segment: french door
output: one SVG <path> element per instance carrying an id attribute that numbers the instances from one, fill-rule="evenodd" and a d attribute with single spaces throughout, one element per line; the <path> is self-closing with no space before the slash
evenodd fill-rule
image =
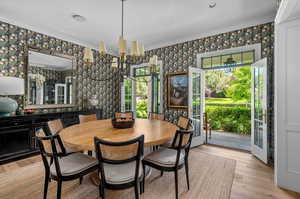
<path id="1" fill-rule="evenodd" d="M 267 164 L 268 158 L 268 139 L 267 134 L 268 136 L 267 115 L 267 58 L 260 60 L 252 65 L 252 112 L 251 117 L 252 129 L 251 136 L 252 154 Z"/>
<path id="2" fill-rule="evenodd" d="M 163 81 L 162 83 L 163 76 L 161 72 L 159 74 L 138 75 L 134 74 L 134 69 L 132 73 L 134 78 L 135 79 L 129 78 L 125 79 L 121 88 L 121 110 L 124 111 L 133 111 L 136 117 L 137 101 L 137 90 L 138 84 L 142 82 L 142 83 L 146 84 L 147 92 L 147 108 L 148 112 L 162 113 L 162 109 L 163 105 L 162 103 L 163 99 L 162 100 L 163 86 Z M 142 77 L 146 77 L 143 81 L 139 79 Z M 146 67 L 142 64 L 140 68 Z M 159 65 L 160 71 L 161 71 L 161 65 Z M 139 69 L 139 67 L 135 68 Z"/>
<path id="3" fill-rule="evenodd" d="M 203 144 L 205 139 L 204 138 L 204 134 L 202 130 L 203 113 L 204 91 L 203 93 L 204 87 L 203 82 L 204 84 L 204 82 L 202 78 L 202 70 L 199 68 L 189 67 L 189 75 L 188 73 L 189 81 L 189 112 L 188 110 L 189 117 L 193 124 L 195 129 L 194 136 L 192 143 L 192 146 L 195 146 Z"/>
<path id="4" fill-rule="evenodd" d="M 55 84 L 55 104 L 65 104 L 67 103 L 66 92 L 67 92 L 66 88 L 66 84 L 62 84 L 59 83 Z"/>

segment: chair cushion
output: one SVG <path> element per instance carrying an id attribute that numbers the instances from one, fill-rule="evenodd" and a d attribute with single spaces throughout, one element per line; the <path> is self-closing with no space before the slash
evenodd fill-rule
<path id="1" fill-rule="evenodd" d="M 131 162 L 123 164 L 109 164 L 105 163 L 103 164 L 106 182 L 110 184 L 122 184 L 134 181 L 135 179 L 136 161 L 132 161 L 134 162 Z M 140 163 L 139 176 L 140 178 L 143 174 L 143 171 L 142 162 Z"/>
<path id="2" fill-rule="evenodd" d="M 87 155 L 80 153 L 76 153 L 60 158 L 58 158 L 59 163 L 62 176 L 67 176 L 76 174 L 81 172 L 92 167 L 97 165 L 98 163 L 96 159 Z M 50 170 L 51 174 L 56 176 L 57 175 L 56 172 L 55 163 L 54 163 L 50 166 Z"/>
<path id="3" fill-rule="evenodd" d="M 175 166 L 176 162 L 177 152 L 177 150 L 166 148 L 161 148 L 160 150 L 156 151 L 153 152 L 146 156 L 144 160 L 155 164 L 161 166 L 167 167 L 171 167 Z M 184 162 L 185 153 L 181 151 L 179 161 L 179 165 L 183 164 Z"/>

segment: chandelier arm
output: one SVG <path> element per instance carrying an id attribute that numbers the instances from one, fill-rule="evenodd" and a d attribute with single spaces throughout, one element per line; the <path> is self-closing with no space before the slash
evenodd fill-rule
<path id="1" fill-rule="evenodd" d="M 124 0 L 120 0 L 122 1 L 122 8 L 121 23 L 121 35 L 123 39 L 124 37 Z"/>

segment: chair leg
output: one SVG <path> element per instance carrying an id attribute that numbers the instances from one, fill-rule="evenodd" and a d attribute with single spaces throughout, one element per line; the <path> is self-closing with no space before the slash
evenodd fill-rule
<path id="1" fill-rule="evenodd" d="M 185 166 L 186 176 L 188 191 L 190 189 L 189 178 L 189 171 L 188 160 L 185 160 Z"/>
<path id="2" fill-rule="evenodd" d="M 139 199 L 139 190 L 138 181 L 135 185 L 135 199 Z"/>
<path id="3" fill-rule="evenodd" d="M 140 195 L 141 194 L 142 196 L 143 190 L 143 180 L 141 180 L 139 184 Z"/>
<path id="4" fill-rule="evenodd" d="M 57 199 L 61 199 L 61 195 L 62 181 L 60 180 L 58 180 L 57 185 Z"/>
<path id="5" fill-rule="evenodd" d="M 143 189 L 142 187 L 143 190 L 143 194 L 145 191 L 145 182 L 146 174 L 145 169 L 146 167 L 143 163 L 143 181 L 142 185 L 143 183 Z"/>
<path id="6" fill-rule="evenodd" d="M 178 199 L 178 170 L 175 170 L 175 187 L 176 199 Z"/>
<path id="7" fill-rule="evenodd" d="M 83 177 L 82 175 L 79 179 L 79 184 L 82 184 L 83 178 Z"/>
<path id="8" fill-rule="evenodd" d="M 88 155 L 91 156 L 92 156 L 92 151 L 88 151 Z"/>
<path id="9" fill-rule="evenodd" d="M 101 188 L 101 192 L 100 192 L 102 199 L 105 199 L 105 193 L 104 186 L 101 185 L 100 190 Z"/>
<path id="10" fill-rule="evenodd" d="M 160 176 L 162 177 L 164 173 L 165 172 L 161 171 L 161 175 Z"/>
<path id="11" fill-rule="evenodd" d="M 49 181 L 50 177 L 49 179 L 49 173 L 47 172 L 45 173 L 45 177 L 44 192 L 44 197 L 42 198 L 46 199 L 47 197 L 48 186 L 50 179 Z"/>

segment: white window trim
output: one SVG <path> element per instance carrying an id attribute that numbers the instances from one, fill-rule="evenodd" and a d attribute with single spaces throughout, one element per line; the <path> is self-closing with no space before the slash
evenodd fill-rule
<path id="1" fill-rule="evenodd" d="M 243 52 L 248 51 L 254 50 L 255 54 L 255 62 L 261 59 L 261 45 L 260 43 L 258 44 L 248 45 L 244 46 L 231 48 L 227 49 L 219 50 L 210 52 L 200 53 L 202 54 L 197 54 L 197 66 L 195 67 L 201 67 L 202 65 L 202 58 L 208 57 L 217 56 L 228 54 Z"/>
<path id="2" fill-rule="evenodd" d="M 163 63 L 160 59 L 158 62 L 158 64 L 160 68 L 160 85 L 161 91 L 160 102 L 160 109 L 163 114 L 163 108 L 164 107 L 163 104 L 164 104 L 163 97 L 164 89 L 163 84 L 164 74 L 163 67 Z M 125 110 L 125 105 L 124 107 L 125 101 L 124 103 L 125 97 L 124 83 L 121 87 L 121 109 L 122 111 Z M 132 65 L 130 69 L 130 77 L 133 77 L 133 73 L 134 69 L 143 67 L 147 66 L 151 66 L 150 65 L 149 63 L 141 63 L 143 64 L 136 65 Z M 132 111 L 136 112 L 135 111 L 135 109 L 136 103 L 135 105 L 135 100 L 132 100 Z M 132 83 L 132 89 L 135 90 L 135 84 L 133 80 Z"/>

